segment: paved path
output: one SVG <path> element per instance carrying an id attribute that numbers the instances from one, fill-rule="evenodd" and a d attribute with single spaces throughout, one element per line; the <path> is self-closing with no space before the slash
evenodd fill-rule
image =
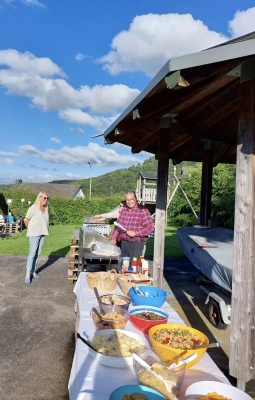
<path id="1" fill-rule="evenodd" d="M 22 256 L 0 256 L 0 304 L 1 320 L 0 324 L 1 346 L 0 385 L 0 398 L 4 400 L 69 400 L 67 386 L 73 357 L 74 347 L 74 301 L 73 286 L 67 285 L 67 274 L 68 258 L 56 258 L 40 257 L 40 265 L 43 269 L 40 273 L 41 279 L 34 279 L 30 285 L 24 284 L 26 257 Z"/>

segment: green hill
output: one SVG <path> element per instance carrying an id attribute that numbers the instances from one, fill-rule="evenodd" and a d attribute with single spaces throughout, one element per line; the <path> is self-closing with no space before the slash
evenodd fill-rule
<path id="1" fill-rule="evenodd" d="M 103 197 L 116 194 L 121 194 L 125 193 L 127 189 L 136 190 L 136 182 L 138 173 L 142 171 L 151 172 L 157 172 L 157 161 L 153 156 L 142 163 L 135 166 L 132 166 L 128 168 L 119 169 L 115 171 L 96 177 L 92 178 L 92 192 L 93 196 Z M 52 183 L 61 183 L 80 184 L 86 193 L 89 191 L 90 178 L 82 180 L 66 180 L 62 181 L 58 180 L 52 181 Z M 197 163 L 189 162 L 185 162 L 177 165 L 177 173 L 180 173 L 181 168 L 190 165 L 194 165 Z M 169 172 L 170 176 L 173 175 L 173 166 L 171 162 L 170 163 Z"/>

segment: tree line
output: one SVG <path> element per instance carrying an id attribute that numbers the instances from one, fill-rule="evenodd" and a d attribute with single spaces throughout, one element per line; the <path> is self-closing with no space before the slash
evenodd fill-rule
<path id="1" fill-rule="evenodd" d="M 123 197 L 127 189 L 135 190 L 138 173 L 141 171 L 145 172 L 157 172 L 157 162 L 153 156 L 143 163 L 129 168 L 117 170 L 92 179 L 92 197 L 90 202 L 88 198 L 89 188 L 89 179 L 74 181 L 54 181 L 54 183 L 67 183 L 80 184 L 85 194 L 85 199 L 79 199 L 75 200 L 59 197 L 51 198 L 49 207 L 50 219 L 53 223 L 67 223 L 83 224 L 84 218 L 91 216 L 95 214 L 107 212 L 115 208 Z M 224 227 L 232 229 L 234 224 L 235 179 L 235 165 L 219 164 L 213 171 L 212 204 L 212 210 L 211 221 L 212 225 Z M 181 172 L 181 168 L 185 167 L 187 173 L 191 174 L 190 178 L 181 180 L 181 184 L 191 203 L 196 212 L 199 213 L 200 207 L 200 199 L 202 168 L 201 163 L 188 162 L 184 162 L 176 166 L 178 176 Z M 10 197 L 13 201 L 10 209 L 14 216 L 25 214 L 28 207 L 27 200 L 31 200 L 33 202 L 36 196 L 31 193 L 22 191 L 19 187 L 12 185 L 5 186 L 1 185 L 2 195 L 0 192 L 0 209 L 7 214 L 6 201 Z M 176 226 L 188 226 L 197 223 L 196 219 L 193 214 L 180 189 L 178 189 L 167 211 L 168 224 Z M 170 192 L 174 191 L 175 182 L 169 181 Z M 169 177 L 173 176 L 173 166 L 170 161 L 169 172 Z M 26 199 L 22 210 L 21 198 Z"/>

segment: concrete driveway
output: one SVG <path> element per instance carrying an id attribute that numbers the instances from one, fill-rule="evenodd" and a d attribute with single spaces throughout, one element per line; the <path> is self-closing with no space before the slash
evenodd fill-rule
<path id="1" fill-rule="evenodd" d="M 1 319 L 0 323 L 1 345 L 0 386 L 0 399 L 7 400 L 69 400 L 67 388 L 74 351 L 74 323 L 75 323 L 73 286 L 67 285 L 67 278 L 68 258 L 49 257 L 41 256 L 39 264 L 41 279 L 33 280 L 31 285 L 24 284 L 26 256 L 0 256 L 0 268 L 1 272 L 0 289 L 0 305 Z M 197 329 L 201 330 L 209 337 L 210 341 L 220 341 L 222 349 L 208 349 L 209 354 L 226 375 L 228 374 L 229 334 L 230 330 L 220 331 L 212 326 L 207 319 L 207 309 L 204 303 L 205 299 L 205 292 L 201 291 L 197 282 L 197 269 L 186 259 L 166 259 L 165 264 L 165 274 L 164 285 L 173 292 L 168 298 L 168 302 L 179 314 L 184 321 Z M 255 382 L 251 380 L 247 385 L 246 390 L 255 400 Z M 229 378 L 235 385 L 235 379 Z"/>
<path id="2" fill-rule="evenodd" d="M 0 256 L 0 262 L 1 278 L 0 282 L 1 314 L 0 332 L 1 336 L 0 396 L 4 400 L 65 400 L 69 399 L 67 387 L 74 351 L 74 301 L 73 286 L 67 285 L 67 277 L 68 259 L 55 257 L 41 257 L 39 265 L 41 266 L 41 279 L 34 279 L 29 286 L 24 283 L 26 260 L 26 256 Z"/>

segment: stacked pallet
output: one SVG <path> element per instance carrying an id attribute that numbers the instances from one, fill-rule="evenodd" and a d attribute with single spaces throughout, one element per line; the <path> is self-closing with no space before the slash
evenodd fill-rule
<path id="1" fill-rule="evenodd" d="M 68 284 L 71 285 L 75 283 L 77 281 L 78 275 L 79 270 L 83 270 L 82 260 L 80 260 L 79 255 L 79 231 L 73 231 L 73 236 L 71 240 L 70 251 L 69 261 L 68 272 Z"/>

